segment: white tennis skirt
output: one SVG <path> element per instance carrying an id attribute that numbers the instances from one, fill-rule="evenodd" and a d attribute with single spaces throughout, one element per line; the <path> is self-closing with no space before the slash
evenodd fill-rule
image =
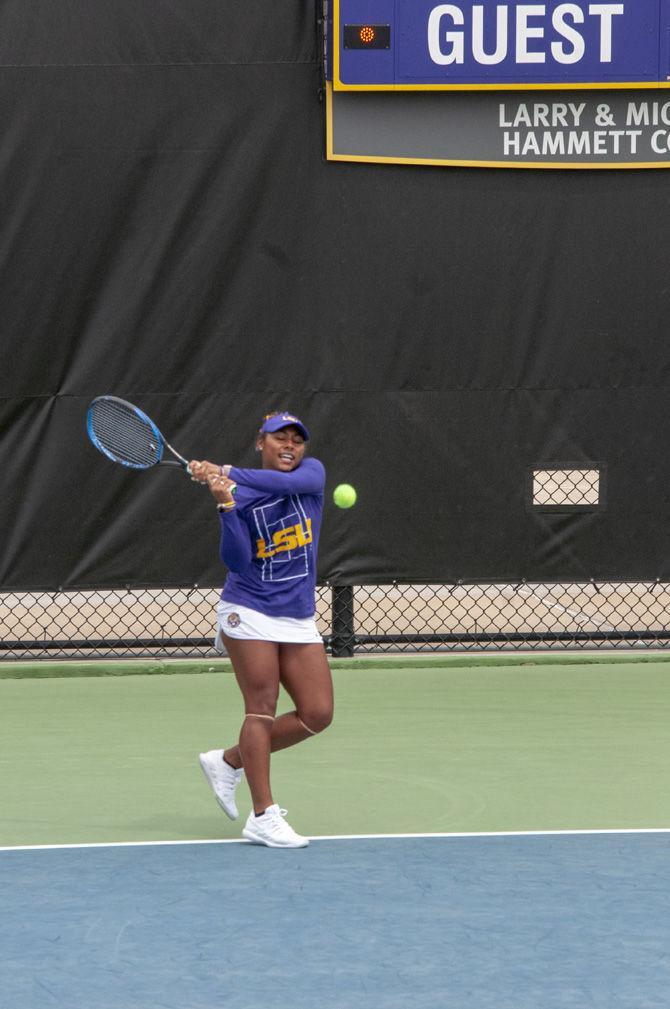
<path id="1" fill-rule="evenodd" d="M 300 619 L 287 617 L 272 617 L 238 604 L 220 600 L 217 607 L 217 631 L 215 646 L 216 652 L 225 653 L 225 645 L 222 639 L 222 633 L 231 638 L 270 641 L 280 643 L 322 643 L 323 640 L 317 629 L 314 617 Z"/>

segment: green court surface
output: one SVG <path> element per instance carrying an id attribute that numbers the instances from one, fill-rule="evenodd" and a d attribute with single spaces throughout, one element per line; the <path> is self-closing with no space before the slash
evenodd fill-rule
<path id="1" fill-rule="evenodd" d="M 670 755 L 670 659 L 650 657 L 612 660 L 481 658 L 370 660 L 334 663 L 336 714 L 334 724 L 322 735 L 272 757 L 274 793 L 296 829 L 311 836 L 326 835 L 648 828 L 670 828 L 670 789 L 666 786 Z M 227 663 L 196 663 L 9 665 L 0 666 L 0 846 L 20 845 L 231 838 L 240 837 L 241 823 L 231 823 L 217 806 L 198 765 L 198 752 L 235 741 L 243 712 L 238 690 Z M 242 785 L 239 806 L 246 816 L 249 794 Z M 280 711 L 290 707 L 282 696 Z"/>

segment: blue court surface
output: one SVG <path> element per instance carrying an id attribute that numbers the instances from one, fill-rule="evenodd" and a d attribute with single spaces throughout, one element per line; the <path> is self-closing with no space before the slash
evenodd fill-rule
<path id="1" fill-rule="evenodd" d="M 12 1009 L 215 1009 L 331 1009 L 620 1009 L 666 1008 L 670 1003 L 670 832 L 655 832 L 393 837 L 314 840 L 308 849 L 280 851 L 234 842 L 0 850 L 2 1005 Z"/>

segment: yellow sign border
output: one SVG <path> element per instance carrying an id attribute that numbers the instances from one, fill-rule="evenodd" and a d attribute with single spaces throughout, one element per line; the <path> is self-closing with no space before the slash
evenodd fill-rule
<path id="1" fill-rule="evenodd" d="M 586 171 L 608 169 L 670 169 L 670 159 L 666 162 L 551 162 L 491 161 L 481 161 L 450 159 L 437 159 L 352 155 L 333 152 L 333 97 L 334 89 L 331 82 L 326 82 L 326 157 L 329 162 L 352 162 L 382 164 L 395 164 L 425 166 L 521 169 L 581 170 Z"/>
<path id="2" fill-rule="evenodd" d="M 545 90 L 604 90 L 627 89 L 649 89 L 670 88 L 670 80 L 658 82 L 598 82 L 568 83 L 556 82 L 525 84 L 521 83 L 467 84 L 423 84 L 353 85 L 342 82 L 340 78 L 340 0 L 333 0 L 333 37 L 332 42 L 333 86 L 336 91 L 486 91 Z"/>

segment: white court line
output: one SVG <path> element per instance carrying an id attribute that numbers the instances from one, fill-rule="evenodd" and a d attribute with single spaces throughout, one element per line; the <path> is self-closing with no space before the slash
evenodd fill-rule
<path id="1" fill-rule="evenodd" d="M 609 828 L 603 829 L 548 830 L 523 831 L 419 833 L 334 835 L 312 835 L 310 840 L 412 839 L 441 838 L 447 839 L 468 838 L 488 838 L 558 836 L 618 835 L 643 834 L 670 834 L 670 828 Z M 248 845 L 254 843 L 242 838 L 210 839 L 83 843 L 40 845 L 0 846 L 0 852 L 102 848 L 201 845 L 243 844 Z"/>

